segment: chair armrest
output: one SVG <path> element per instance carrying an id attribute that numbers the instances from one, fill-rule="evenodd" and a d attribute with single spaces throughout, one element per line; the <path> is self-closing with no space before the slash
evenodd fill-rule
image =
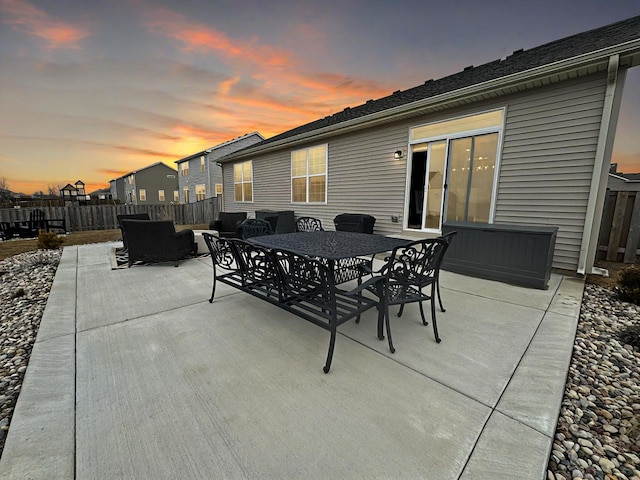
<path id="1" fill-rule="evenodd" d="M 219 220 L 214 220 L 210 222 L 209 225 L 210 230 L 222 231 L 221 230 L 222 226 L 222 222 Z"/>
<path id="2" fill-rule="evenodd" d="M 344 292 L 346 295 L 353 296 L 360 294 L 364 290 L 368 290 L 374 285 L 384 280 L 384 277 L 380 276 L 372 276 L 372 277 L 355 288 L 347 292 Z"/>

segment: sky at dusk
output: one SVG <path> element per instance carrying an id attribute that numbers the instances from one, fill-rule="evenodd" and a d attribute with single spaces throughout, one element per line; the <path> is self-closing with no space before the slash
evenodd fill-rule
<path id="1" fill-rule="evenodd" d="M 29 194 L 83 180 L 88 192 L 108 186 L 110 180 L 161 160 L 176 169 L 176 160 L 255 130 L 268 137 L 355 105 L 458 72 L 469 65 L 478 65 L 567 36 L 640 15 L 640 0 L 441 1 L 423 0 L 229 0 L 0 0 L 0 178 L 5 177 L 10 190 Z M 613 157 L 622 172 L 640 172 L 640 67 L 628 71 Z"/>

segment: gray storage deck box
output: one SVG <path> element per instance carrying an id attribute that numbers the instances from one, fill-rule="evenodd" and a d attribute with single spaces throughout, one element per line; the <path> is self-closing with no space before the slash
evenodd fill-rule
<path id="1" fill-rule="evenodd" d="M 557 231 L 557 227 L 456 222 L 447 222 L 443 227 L 443 235 L 452 231 L 458 231 L 453 239 L 442 263 L 442 270 L 541 289 L 548 288 Z"/>

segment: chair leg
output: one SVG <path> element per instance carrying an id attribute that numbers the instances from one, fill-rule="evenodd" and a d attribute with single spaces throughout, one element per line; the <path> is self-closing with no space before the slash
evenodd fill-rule
<path id="1" fill-rule="evenodd" d="M 438 332 L 436 319 L 435 300 L 435 288 L 436 288 L 435 284 L 432 284 L 431 301 L 430 299 L 431 307 L 431 311 L 434 336 L 437 344 L 441 342 Z"/>
<path id="2" fill-rule="evenodd" d="M 213 267 L 213 274 L 212 291 L 211 296 L 209 300 L 209 303 L 212 303 L 215 295 L 216 285 L 216 277 L 215 264 Z"/>
<path id="3" fill-rule="evenodd" d="M 421 300 L 419 303 L 419 307 L 423 325 L 428 325 L 428 323 L 425 318 L 423 307 L 423 303 Z M 432 305 L 433 303 L 433 296 L 432 298 Z"/>
<path id="4" fill-rule="evenodd" d="M 397 315 L 399 317 L 401 317 L 403 313 L 404 308 L 404 304 L 401 304 Z"/>
<path id="5" fill-rule="evenodd" d="M 323 368 L 324 373 L 328 373 L 331 365 L 335 342 L 336 336 L 336 330 L 335 325 L 331 330 L 331 334 L 329 348 L 325 365 Z"/>
<path id="6" fill-rule="evenodd" d="M 439 275 L 438 278 L 436 280 L 436 286 L 438 299 L 441 311 L 444 312 L 446 311 L 443 306 L 441 298 L 439 280 Z"/>
<path id="7" fill-rule="evenodd" d="M 358 314 L 355 320 L 355 324 L 359 324 L 361 317 L 361 316 L 362 315 Z M 358 277 L 357 282 L 358 286 L 361 286 L 362 282 L 362 278 L 360 277 Z M 358 301 L 358 305 L 361 305 L 361 301 L 359 299 Z"/>
<path id="8" fill-rule="evenodd" d="M 386 306 L 385 312 L 385 316 L 386 328 L 388 340 L 389 347 L 392 354 L 395 353 L 395 349 L 393 345 L 392 338 L 390 330 L 390 321 L 389 316 L 390 318 L 388 306 Z"/>

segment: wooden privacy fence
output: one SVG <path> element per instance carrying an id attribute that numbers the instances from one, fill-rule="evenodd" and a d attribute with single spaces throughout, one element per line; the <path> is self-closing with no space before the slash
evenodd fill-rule
<path id="1" fill-rule="evenodd" d="M 640 192 L 626 191 L 608 191 L 605 201 L 599 237 L 598 248 L 596 259 L 615 262 L 636 263 L 640 238 Z"/>
<path id="2" fill-rule="evenodd" d="M 29 220 L 30 212 L 37 209 L 44 211 L 46 219 L 65 219 L 67 231 L 105 230 L 118 228 L 117 215 L 122 214 L 148 213 L 152 220 L 163 220 L 168 219 L 179 225 L 209 224 L 210 221 L 217 218 L 220 211 L 220 197 L 213 197 L 199 202 L 179 205 L 109 205 L 23 208 L 0 209 L 0 221 L 13 223 L 21 221 Z"/>

